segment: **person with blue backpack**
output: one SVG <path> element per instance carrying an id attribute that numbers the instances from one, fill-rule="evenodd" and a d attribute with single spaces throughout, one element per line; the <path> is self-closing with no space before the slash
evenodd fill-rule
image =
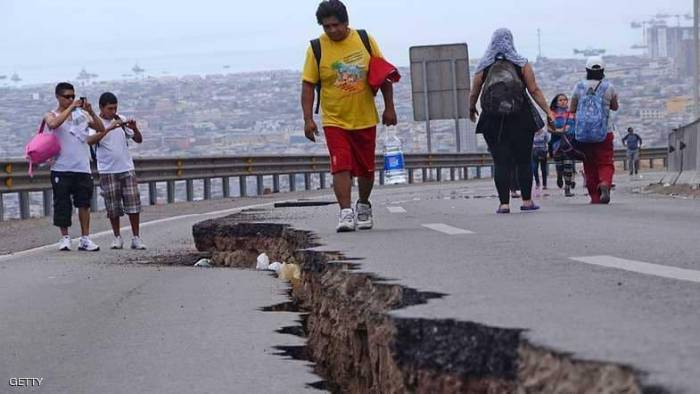
<path id="1" fill-rule="evenodd" d="M 605 77 L 605 65 L 601 56 L 595 56 L 588 59 L 586 65 L 586 79 L 580 82 L 575 86 L 570 105 L 570 111 L 576 115 L 575 136 L 577 147 L 585 156 L 583 160 L 586 184 L 592 204 L 608 204 L 610 200 L 610 192 L 613 182 L 614 168 L 614 152 L 613 145 L 614 135 L 610 126 L 610 111 L 617 111 L 619 107 L 618 96 L 614 86 Z"/>
<path id="2" fill-rule="evenodd" d="M 532 65 L 516 51 L 510 29 L 501 28 L 494 32 L 489 47 L 479 63 L 473 78 L 469 109 L 471 122 L 477 122 L 477 101 L 481 103 L 482 114 L 478 119 L 476 133 L 483 134 L 494 161 L 494 181 L 499 195 L 500 205 L 496 212 L 500 214 L 510 213 L 510 194 L 512 173 L 516 172 L 521 192 L 522 204 L 521 211 L 533 211 L 539 209 L 532 199 L 532 154 L 534 133 L 543 128 L 545 124 L 528 96 L 528 92 L 542 110 L 551 119 L 552 115 L 544 96 L 537 83 Z"/>

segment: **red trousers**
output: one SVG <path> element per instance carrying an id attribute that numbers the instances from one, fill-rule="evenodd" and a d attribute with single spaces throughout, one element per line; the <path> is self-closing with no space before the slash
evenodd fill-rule
<path id="1" fill-rule="evenodd" d="M 608 133 L 605 140 L 599 143 L 582 143 L 578 144 L 579 149 L 585 154 L 585 159 L 583 162 L 587 188 L 592 203 L 596 203 L 600 202 L 600 195 L 599 186 L 603 185 L 612 186 L 614 171 L 614 152 L 613 145 L 614 133 Z"/>

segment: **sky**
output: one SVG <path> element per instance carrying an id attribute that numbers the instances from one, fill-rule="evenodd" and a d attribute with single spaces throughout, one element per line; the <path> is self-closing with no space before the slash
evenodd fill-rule
<path id="1" fill-rule="evenodd" d="M 50 82 L 74 78 L 82 68 L 100 75 L 101 79 L 119 78 L 137 64 L 153 75 L 174 75 L 290 69 L 300 70 L 308 41 L 322 33 L 315 19 L 316 0 L 202 0 L 182 2 L 175 0 L 0 0 L 0 75 L 18 74 L 27 82 Z M 533 60 L 538 52 L 537 28 L 542 30 L 542 54 L 549 57 L 573 57 L 573 48 L 605 48 L 609 53 L 622 54 L 640 53 L 629 48 L 643 40 L 641 30 L 631 30 L 630 22 L 650 19 L 656 13 L 683 14 L 692 12 L 692 0 L 593 0 L 573 2 L 545 0 L 509 0 L 487 1 L 457 0 L 346 0 L 351 26 L 368 30 L 377 40 L 385 56 L 396 65 L 409 65 L 408 50 L 410 46 L 467 42 L 471 58 L 481 57 L 493 30 L 508 26 L 514 33 L 516 49 Z M 677 19 L 671 18 L 668 23 L 675 26 Z"/>

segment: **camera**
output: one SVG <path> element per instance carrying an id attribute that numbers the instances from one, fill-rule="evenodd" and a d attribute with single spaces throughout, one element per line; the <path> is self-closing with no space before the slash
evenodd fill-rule
<path id="1" fill-rule="evenodd" d="M 85 103 L 87 99 L 86 97 L 80 97 L 81 105 L 81 107 L 84 106 Z"/>

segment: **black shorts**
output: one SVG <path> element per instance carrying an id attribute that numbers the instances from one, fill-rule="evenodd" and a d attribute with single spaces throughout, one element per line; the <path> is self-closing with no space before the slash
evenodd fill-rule
<path id="1" fill-rule="evenodd" d="M 94 188 L 94 183 L 92 175 L 87 173 L 65 172 L 51 171 L 51 179 L 53 191 L 53 197 L 54 213 L 53 217 L 54 225 L 60 227 L 70 227 L 72 224 L 71 220 L 73 211 L 73 207 L 80 208 L 90 207 Z"/>

